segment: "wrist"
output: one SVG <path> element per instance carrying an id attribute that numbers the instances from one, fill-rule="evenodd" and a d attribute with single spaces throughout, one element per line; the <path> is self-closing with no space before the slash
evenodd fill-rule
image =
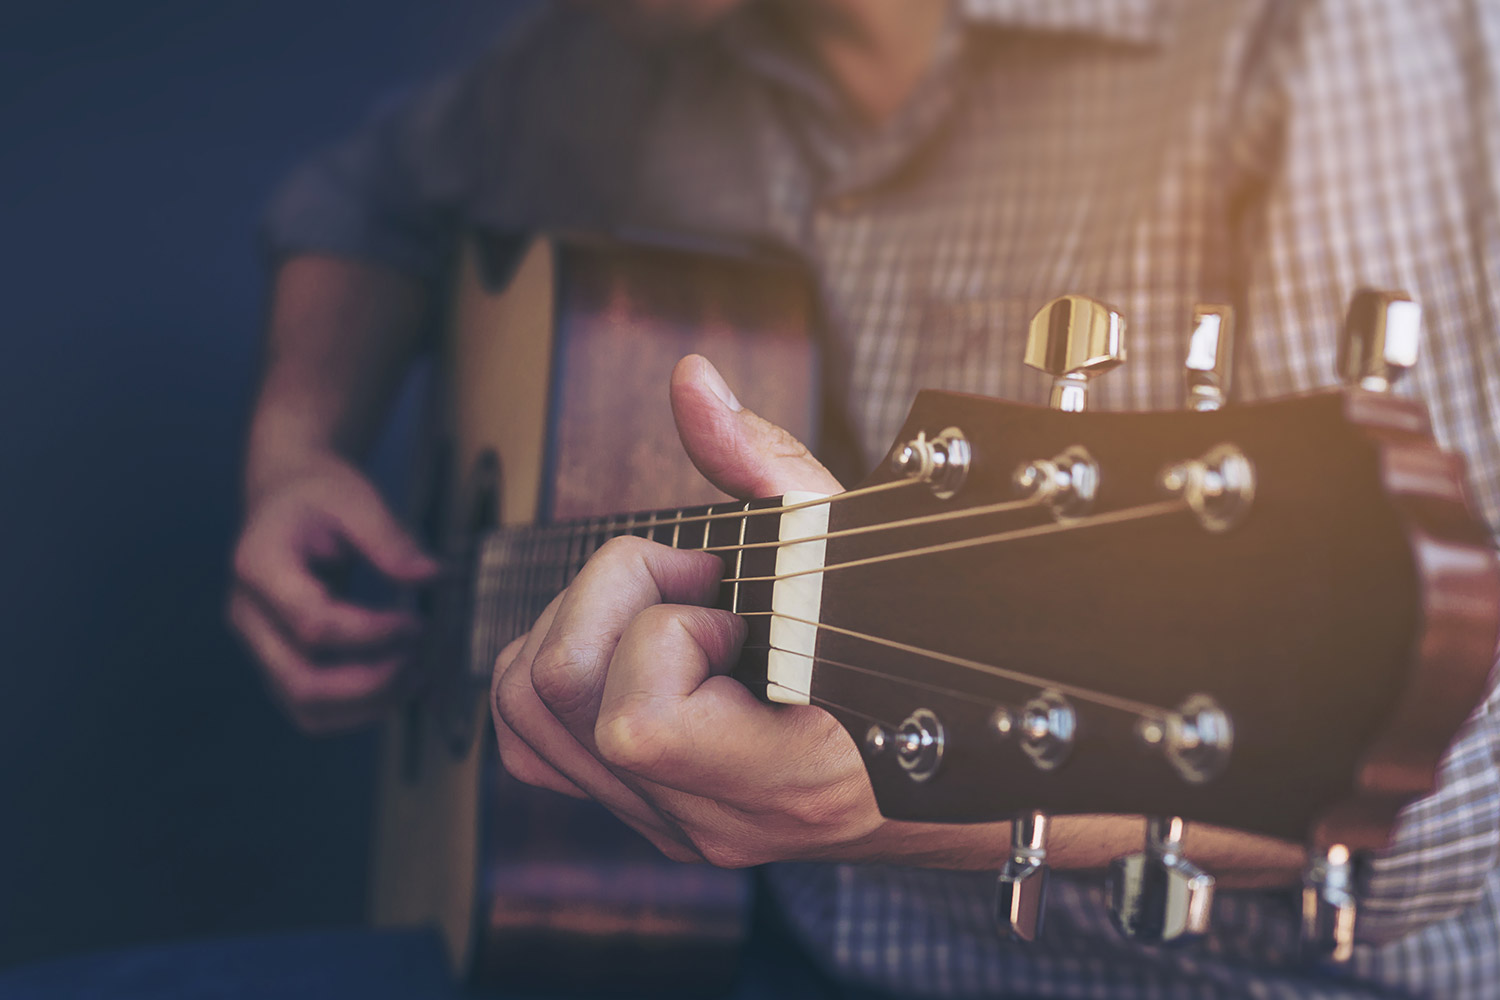
<path id="1" fill-rule="evenodd" d="M 243 497 L 246 509 L 251 509 L 264 497 L 288 482 L 329 469 L 351 467 L 352 460 L 329 441 L 314 434 L 298 433 L 292 428 L 259 428 L 252 433 L 244 468 Z"/>

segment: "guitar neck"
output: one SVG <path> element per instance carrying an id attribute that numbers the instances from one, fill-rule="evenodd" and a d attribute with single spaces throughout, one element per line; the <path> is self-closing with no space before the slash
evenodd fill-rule
<path id="1" fill-rule="evenodd" d="M 587 518 L 559 523 L 494 529 L 479 536 L 473 557 L 470 659 L 476 675 L 485 675 L 504 646 L 531 627 L 549 603 L 574 580 L 590 557 L 612 538 L 634 536 L 679 549 L 715 552 L 725 563 L 725 584 L 721 587 L 716 607 L 736 613 L 761 612 L 749 618 L 751 632 L 738 675 L 757 691 L 764 687 L 769 621 L 763 614 L 771 609 L 771 581 L 776 565 L 776 545 L 780 533 L 782 497 L 743 501 Z"/>

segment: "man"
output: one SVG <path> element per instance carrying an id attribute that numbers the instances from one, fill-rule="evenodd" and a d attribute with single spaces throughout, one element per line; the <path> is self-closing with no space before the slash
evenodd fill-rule
<path id="1" fill-rule="evenodd" d="M 1499 527 L 1500 280 L 1500 11 L 1480 0 L 1327 2 L 1123 0 L 1062 4 L 1041 0 L 641 0 L 614 23 L 585 9 L 546 7 L 483 62 L 312 163 L 280 195 L 268 231 L 278 265 L 267 374 L 249 441 L 246 518 L 229 612 L 291 714 L 314 732 L 376 719 L 408 690 L 402 650 L 416 623 L 337 600 L 311 574 L 311 564 L 355 549 L 395 580 L 421 581 L 436 572 L 354 466 L 405 363 L 458 220 L 519 228 L 680 229 L 770 240 L 800 254 L 814 274 L 829 323 L 836 395 L 869 462 L 882 454 L 914 389 L 929 384 L 1035 401 L 1045 386 L 1016 363 L 1029 312 L 1055 294 L 1077 290 L 1121 305 L 1134 328 L 1131 363 L 1098 385 L 1097 406 L 1174 408 L 1192 303 L 1232 300 L 1241 312 L 1240 395 L 1273 396 L 1329 382 L 1342 304 L 1359 284 L 1407 288 L 1426 305 L 1426 355 L 1411 381 L 1432 408 L 1440 439 L 1467 454 L 1479 510 Z M 1006 824 L 940 828 L 882 820 L 848 738 L 818 709 L 769 709 L 720 676 L 743 632 L 732 617 L 701 609 L 716 584 L 715 560 L 632 541 L 607 547 L 496 665 L 496 724 L 506 767 L 526 782 L 602 801 L 669 854 L 734 865 L 781 861 L 833 862 L 770 870 L 780 900 L 811 953 L 845 981 L 916 995 L 1484 996 L 1500 973 L 1500 726 L 1487 699 L 1450 749 L 1436 793 L 1407 809 L 1391 847 L 1375 864 L 1351 967 L 1312 978 L 1292 962 L 1295 918 L 1284 893 L 1225 894 L 1211 944 L 1185 953 L 1135 949 L 1108 932 L 1094 881 L 1059 880 L 1047 942 L 1024 948 L 999 943 L 988 924 L 988 893 L 1008 836 Z M 744 408 L 708 365 L 691 358 L 673 375 L 673 402 L 688 453 L 724 490 L 743 497 L 836 486 L 808 455 Z M 1187 850 L 1201 865 L 1265 885 L 1293 882 L 1301 852 L 1231 832 L 1195 829 Z M 1139 826 L 1116 818 L 1059 820 L 1049 855 L 1056 866 L 1089 869 L 1139 846 Z"/>

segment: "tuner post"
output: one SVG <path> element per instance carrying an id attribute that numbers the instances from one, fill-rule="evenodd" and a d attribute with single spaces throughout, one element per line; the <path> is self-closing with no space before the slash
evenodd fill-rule
<path id="1" fill-rule="evenodd" d="M 905 479 L 927 483 L 939 499 L 950 499 L 962 486 L 969 472 L 971 452 L 968 440 L 959 428 L 949 427 L 929 439 L 925 431 L 918 433 L 917 437 L 899 445 L 891 452 L 890 468 Z"/>
<path id="2" fill-rule="evenodd" d="M 1012 823 L 1011 854 L 998 874 L 995 904 L 995 917 L 998 931 L 1002 937 L 1029 942 L 1035 941 L 1041 935 L 1045 908 L 1045 898 L 1049 867 L 1046 862 L 1049 816 L 1039 811 L 1028 811 L 1017 817 Z"/>
<path id="3" fill-rule="evenodd" d="M 1347 963 L 1353 954 L 1355 924 L 1357 917 L 1357 879 L 1356 860 L 1346 844 L 1334 844 L 1312 859 L 1303 875 L 1303 883 L 1300 944 L 1303 960 L 1311 963 L 1328 962 L 1339 964 Z"/>
<path id="4" fill-rule="evenodd" d="M 1182 843 L 1185 825 L 1181 817 L 1148 817 L 1143 852 L 1115 859 L 1109 866 L 1106 881 L 1111 918 L 1118 931 L 1127 938 L 1145 944 L 1183 944 L 1201 937 L 1209 931 L 1215 879 L 1182 857 Z"/>
<path id="5" fill-rule="evenodd" d="M 1417 362 L 1420 344 L 1421 306 L 1404 291 L 1369 288 L 1361 288 L 1351 297 L 1339 343 L 1337 369 L 1339 377 L 1345 384 L 1377 392 L 1386 392 Z"/>
<path id="6" fill-rule="evenodd" d="M 1213 411 L 1222 408 L 1227 401 L 1232 371 L 1234 326 L 1234 309 L 1228 304 L 1200 304 L 1195 307 L 1188 354 L 1184 367 L 1188 410 Z"/>
<path id="7" fill-rule="evenodd" d="M 1086 409 L 1088 380 L 1123 363 L 1126 358 L 1124 343 L 1125 321 L 1118 311 L 1100 301 L 1081 295 L 1063 295 L 1045 304 L 1031 320 L 1024 358 L 1025 364 L 1053 376 L 1050 404 L 1054 409 L 1077 413 Z"/>

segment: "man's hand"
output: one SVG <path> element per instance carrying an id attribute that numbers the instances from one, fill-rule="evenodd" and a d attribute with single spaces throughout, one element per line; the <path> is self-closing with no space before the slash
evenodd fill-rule
<path id="1" fill-rule="evenodd" d="M 323 733 L 352 727 L 374 720 L 411 689 L 411 672 L 405 668 L 419 622 L 408 612 L 365 608 L 335 597 L 323 575 L 358 554 L 395 582 L 415 583 L 430 579 L 439 569 L 398 524 L 371 483 L 348 462 L 331 454 L 300 464 L 296 470 L 266 485 L 252 497 L 235 554 L 227 618 L 261 664 L 273 695 L 304 731 Z"/>
<path id="2" fill-rule="evenodd" d="M 736 615 L 707 608 L 718 588 L 723 563 L 713 555 L 672 549 L 637 538 L 613 539 L 594 556 L 569 589 L 548 607 L 529 634 L 508 646 L 497 662 L 491 699 L 502 756 L 508 771 L 525 782 L 604 803 L 670 856 L 738 867 L 778 859 L 861 855 L 882 823 L 855 746 L 832 717 L 817 708 L 765 705 L 725 674 L 736 660 L 745 629 Z M 672 379 L 672 401 L 685 447 L 701 471 L 724 491 L 743 497 L 776 495 L 794 489 L 837 492 L 835 480 L 789 435 L 742 408 L 707 361 L 693 356 L 680 363 Z"/>

